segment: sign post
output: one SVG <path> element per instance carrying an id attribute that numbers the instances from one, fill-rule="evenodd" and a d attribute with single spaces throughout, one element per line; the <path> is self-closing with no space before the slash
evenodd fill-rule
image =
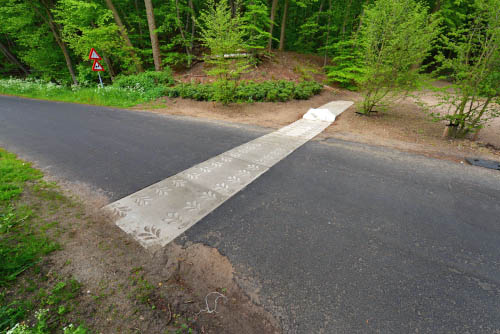
<path id="1" fill-rule="evenodd" d="M 92 71 L 97 72 L 98 72 L 99 79 L 101 88 L 103 88 L 103 84 L 102 79 L 100 75 L 100 72 L 105 70 L 104 69 L 103 66 L 98 61 L 102 59 L 99 54 L 98 54 L 94 48 L 91 48 L 89 55 L 89 60 L 93 60 L 93 62 Z"/>

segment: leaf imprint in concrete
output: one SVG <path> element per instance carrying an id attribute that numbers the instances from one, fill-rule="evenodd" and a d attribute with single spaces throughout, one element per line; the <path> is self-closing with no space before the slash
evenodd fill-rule
<path id="1" fill-rule="evenodd" d="M 246 143 L 141 190 L 106 206 L 117 218 L 116 223 L 122 230 L 131 235 L 145 248 L 156 248 L 165 246 L 260 176 L 277 163 L 308 141 L 320 133 L 333 122 L 338 115 L 354 103 L 348 101 L 333 101 L 317 109 L 311 109 L 299 120 L 274 132 Z"/>

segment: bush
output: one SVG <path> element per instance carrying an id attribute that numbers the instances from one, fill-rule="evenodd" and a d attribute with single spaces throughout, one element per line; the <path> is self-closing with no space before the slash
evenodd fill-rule
<path id="1" fill-rule="evenodd" d="M 149 71 L 137 74 L 131 75 L 122 75 L 117 77 L 113 83 L 113 87 L 114 86 L 122 88 L 134 89 L 138 89 L 144 92 L 154 90 L 160 86 L 170 86 L 174 84 L 174 81 L 171 69 L 167 67 L 162 71 Z"/>
<path id="2" fill-rule="evenodd" d="M 428 9 L 417 0 L 378 0 L 374 3 L 365 6 L 363 18 L 359 31 L 354 32 L 350 41 L 337 43 L 334 47 L 336 54 L 334 60 L 335 66 L 330 67 L 328 77 L 346 86 L 358 86 L 363 96 L 360 112 L 367 115 L 376 107 L 383 108 L 405 95 L 410 91 L 416 89 L 421 81 L 420 64 L 428 55 L 439 32 L 438 21 L 428 14 Z"/>
<path id="3" fill-rule="evenodd" d="M 303 100 L 308 99 L 322 90 L 322 85 L 313 81 L 305 81 L 298 83 L 282 80 L 279 81 L 268 81 L 259 83 L 250 81 L 240 83 L 236 86 L 236 82 L 229 82 L 235 86 L 229 87 L 220 87 L 218 83 L 206 84 L 196 84 L 190 83 L 180 84 L 174 87 L 166 88 L 166 94 L 170 97 L 179 97 L 192 99 L 200 101 L 220 101 L 225 98 L 225 102 L 284 102 L 294 99 Z M 222 97 L 218 96 L 222 88 L 233 91 L 233 94 Z"/>
<path id="4" fill-rule="evenodd" d="M 442 39 L 443 48 L 436 57 L 437 62 L 442 64 L 437 71 L 446 74 L 443 78 L 453 81 L 451 85 L 438 91 L 437 97 L 439 102 L 432 108 L 446 107 L 448 112 L 444 114 L 437 112 L 431 114 L 436 121 L 446 120 L 448 122 L 446 132 L 449 137 L 462 138 L 471 133 L 476 133 L 491 119 L 500 116 L 500 25 L 499 15 L 500 0 L 478 0 L 473 3 L 474 12 L 467 17 L 467 24 Z M 449 58 L 450 54 L 455 56 Z"/>

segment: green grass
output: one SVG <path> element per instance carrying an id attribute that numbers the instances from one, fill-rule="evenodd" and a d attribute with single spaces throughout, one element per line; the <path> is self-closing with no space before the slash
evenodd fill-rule
<path id="1" fill-rule="evenodd" d="M 110 86 L 105 86 L 104 88 L 76 87 L 70 87 L 53 84 L 35 80 L 12 79 L 0 79 L 0 94 L 17 96 L 47 100 L 66 102 L 89 104 L 102 106 L 125 107 L 129 107 L 152 100 L 155 97 L 140 89 L 132 89 Z"/>
<path id="2" fill-rule="evenodd" d="M 15 199 L 22 193 L 25 182 L 35 180 L 41 178 L 42 174 L 37 170 L 32 168 L 31 165 L 22 161 L 17 159 L 15 155 L 4 150 L 0 149 L 0 205 L 6 203 L 7 201 Z"/>
<path id="3" fill-rule="evenodd" d="M 51 221 L 46 222 L 39 216 L 40 205 L 22 201 L 21 195 L 28 187 L 34 197 L 48 207 L 52 205 L 57 206 L 67 200 L 54 189 L 54 185 L 41 181 L 42 173 L 36 169 L 32 168 L 30 164 L 17 159 L 15 155 L 0 148 L 0 333 L 19 334 L 47 334 L 52 333 L 58 328 L 62 328 L 66 321 L 65 317 L 73 308 L 73 300 L 79 295 L 81 287 L 77 280 L 57 278 L 50 282 L 41 269 L 44 256 L 61 247 L 48 236 L 49 231 L 57 227 L 57 222 Z M 87 330 L 82 327 L 73 327 L 63 330 L 63 334 L 86 334 Z M 34 326 L 30 327 L 20 323 L 31 318 L 38 309 Z M 29 272 L 23 283 L 19 282 L 19 277 Z"/>
<path id="4" fill-rule="evenodd" d="M 3 150 L 0 150 L 0 265 L 0 287 L 5 286 L 9 282 L 14 280 L 23 272 L 37 263 L 40 257 L 49 253 L 58 248 L 57 244 L 34 232 L 29 222 L 33 215 L 33 211 L 28 207 L 21 205 L 15 206 L 13 202 L 17 199 L 22 192 L 26 182 L 37 180 L 42 176 L 40 172 L 34 169 L 28 164 L 17 159 L 14 155 Z"/>

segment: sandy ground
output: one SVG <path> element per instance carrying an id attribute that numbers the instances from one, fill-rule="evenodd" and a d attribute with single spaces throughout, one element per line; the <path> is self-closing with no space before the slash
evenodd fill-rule
<path id="1" fill-rule="evenodd" d="M 317 139 L 334 138 L 390 147 L 402 150 L 450 160 L 464 163 L 464 157 L 478 157 L 486 159 L 500 160 L 500 118 L 493 120 L 482 130 L 476 142 L 468 139 L 458 140 L 452 140 L 443 138 L 444 123 L 435 122 L 412 101 L 408 99 L 400 102 L 395 106 L 386 112 L 372 115 L 369 117 L 356 114 L 356 106 L 351 107 L 340 116 L 333 125 L 326 129 Z M 239 123 L 256 125 L 276 129 L 298 120 L 310 108 L 315 108 L 333 100 L 343 100 L 360 101 L 360 96 L 356 92 L 326 87 L 322 93 L 306 101 L 294 101 L 279 103 L 267 103 L 263 102 L 248 104 L 233 104 L 226 106 L 211 102 L 203 102 L 184 99 L 174 99 L 164 98 L 152 104 L 135 107 L 135 110 L 147 111 L 164 114 L 195 117 Z"/>

